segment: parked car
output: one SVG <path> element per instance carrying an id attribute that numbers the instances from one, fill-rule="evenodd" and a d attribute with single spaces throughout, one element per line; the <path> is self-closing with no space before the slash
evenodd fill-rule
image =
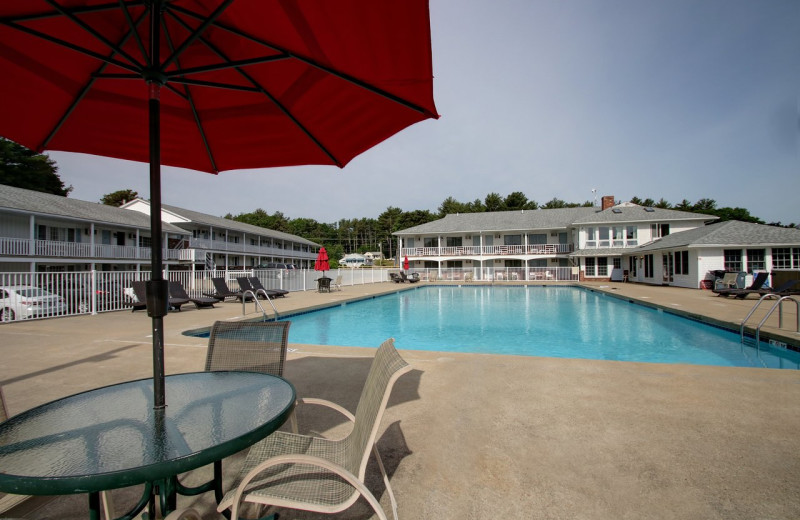
<path id="1" fill-rule="evenodd" d="M 47 288 L 52 292 L 63 295 L 70 313 L 87 313 L 92 311 L 92 293 L 93 289 L 89 278 L 80 278 L 64 284 L 59 284 Z M 121 303 L 123 299 L 123 289 L 116 282 L 104 281 L 97 281 L 95 287 L 97 311 L 104 311 L 118 309 L 122 307 Z"/>
<path id="2" fill-rule="evenodd" d="M 297 266 L 293 264 L 281 263 L 269 263 L 265 264 L 260 264 L 255 267 L 255 269 L 263 269 L 268 271 L 267 277 L 275 277 L 292 274 L 292 272 L 298 270 Z"/>
<path id="3" fill-rule="evenodd" d="M 30 286 L 17 285 L 0 287 L 0 321 L 5 322 L 30 318 L 63 314 L 67 313 L 67 307 L 63 297 L 41 288 Z"/>

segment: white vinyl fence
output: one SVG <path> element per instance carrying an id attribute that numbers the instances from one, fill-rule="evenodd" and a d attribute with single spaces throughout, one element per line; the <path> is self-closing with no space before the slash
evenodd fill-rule
<path id="1" fill-rule="evenodd" d="M 23 273 L 0 273 L 0 321 L 8 321 L 97 313 L 130 309 L 130 303 L 136 301 L 131 288 L 132 282 L 149 280 L 150 271 L 88 271 L 84 272 Z M 163 274 L 166 279 L 180 282 L 190 296 L 200 296 L 214 292 L 212 278 L 223 277 L 231 290 L 239 290 L 238 277 L 257 276 L 266 288 L 284 289 L 291 292 L 317 290 L 317 281 L 324 273 L 308 269 L 286 270 L 253 269 L 232 271 L 168 271 Z M 409 273 L 419 273 L 420 279 L 429 282 L 487 282 L 498 283 L 528 281 L 578 281 L 577 269 L 568 267 L 520 268 L 435 269 L 412 269 Z M 325 272 L 325 276 L 335 280 L 341 275 L 341 286 L 350 286 L 386 282 L 390 280 L 389 272 L 399 272 L 398 268 L 391 269 L 383 268 L 359 269 L 342 268 Z"/>

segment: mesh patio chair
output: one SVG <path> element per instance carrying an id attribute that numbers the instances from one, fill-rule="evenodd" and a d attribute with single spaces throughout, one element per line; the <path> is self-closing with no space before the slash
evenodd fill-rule
<path id="1" fill-rule="evenodd" d="M 299 399 L 299 403 L 323 405 L 338 411 L 354 423 L 351 431 L 346 437 L 336 440 L 278 431 L 251 447 L 233 486 L 220 503 L 218 510 L 231 509 L 231 518 L 238 518 L 240 505 L 244 502 L 326 513 L 335 513 L 348 509 L 361 495 L 367 500 L 380 519 L 387 520 L 386 515 L 378 501 L 365 485 L 366 469 L 371 450 L 375 455 L 391 502 L 393 516 L 397 520 L 397 507 L 390 483 L 376 446 L 376 437 L 393 385 L 400 376 L 412 369 L 394 349 L 394 339 L 389 339 L 383 343 L 376 353 L 364 386 L 355 415 L 335 403 L 318 399 Z"/>
<path id="2" fill-rule="evenodd" d="M 0 513 L 6 512 L 20 504 L 31 497 L 24 495 L 20 495 L 0 493 Z M 2 390 L 0 387 L 0 422 L 4 422 L 8 419 L 8 415 Z"/>
<path id="3" fill-rule="evenodd" d="M 285 363 L 289 328 L 292 323 L 288 321 L 266 322 L 257 322 L 239 321 L 235 322 L 217 321 L 212 326 L 209 338 L 205 370 L 210 371 L 234 370 L 259 372 L 282 376 Z"/>

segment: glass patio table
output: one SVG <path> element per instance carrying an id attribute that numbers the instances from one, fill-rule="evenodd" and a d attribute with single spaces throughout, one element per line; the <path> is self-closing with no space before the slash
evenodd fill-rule
<path id="1" fill-rule="evenodd" d="M 261 440 L 281 426 L 292 412 L 296 398 L 294 386 L 278 376 L 247 372 L 201 372 L 166 376 L 166 409 L 154 410 L 152 378 L 122 383 L 77 394 L 42 405 L 0 422 L 0 491 L 26 495 L 56 495 L 88 493 L 90 518 L 100 520 L 100 491 L 142 484 L 145 488 L 142 499 L 124 518 L 133 518 L 158 496 L 162 514 L 175 509 L 176 493 L 192 495 L 214 490 L 218 501 L 221 497 L 221 460 Z M 214 463 L 214 480 L 194 488 L 183 487 L 176 475 Z"/>

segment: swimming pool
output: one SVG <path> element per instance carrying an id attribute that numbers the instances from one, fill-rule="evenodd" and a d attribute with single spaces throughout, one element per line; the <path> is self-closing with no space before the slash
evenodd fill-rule
<path id="1" fill-rule="evenodd" d="M 289 338 L 290 343 L 375 347 L 388 337 L 394 337 L 399 349 L 522 355 L 645 362 L 780 368 L 800 369 L 800 353 L 762 343 L 759 349 L 741 345 L 739 334 L 578 287 L 534 286 L 428 286 L 287 317 L 292 323 Z"/>

